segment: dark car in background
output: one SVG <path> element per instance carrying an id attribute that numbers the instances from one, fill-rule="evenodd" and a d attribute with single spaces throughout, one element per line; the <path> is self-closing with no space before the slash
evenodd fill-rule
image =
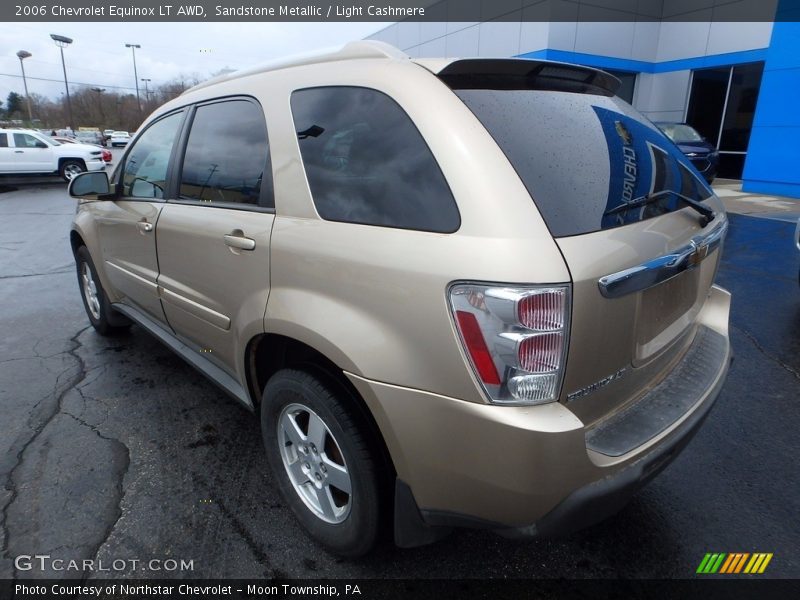
<path id="1" fill-rule="evenodd" d="M 655 124 L 669 139 L 673 141 L 688 158 L 710 185 L 716 176 L 719 162 L 719 154 L 717 148 L 700 135 L 693 127 L 685 123 L 669 122 L 659 122 Z"/>

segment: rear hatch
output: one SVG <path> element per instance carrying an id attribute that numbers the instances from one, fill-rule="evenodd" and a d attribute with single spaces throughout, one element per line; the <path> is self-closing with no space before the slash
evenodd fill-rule
<path id="1" fill-rule="evenodd" d="M 644 393 L 667 375 L 693 339 L 697 318 L 714 281 L 727 222 L 722 205 L 686 157 L 653 124 L 613 93 L 618 83 L 612 76 L 593 69 L 540 61 L 474 59 L 451 62 L 437 74 L 459 96 L 492 135 L 521 178 L 565 258 L 573 283 L 570 343 L 561 399 L 588 425 Z"/>

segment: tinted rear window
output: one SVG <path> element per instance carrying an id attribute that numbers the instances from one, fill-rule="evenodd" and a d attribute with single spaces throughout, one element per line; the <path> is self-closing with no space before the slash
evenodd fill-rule
<path id="1" fill-rule="evenodd" d="M 626 103 L 616 98 L 598 95 L 554 91 L 465 89 L 454 91 L 485 126 L 513 165 L 535 202 L 554 237 L 578 235 L 616 227 L 658 216 L 685 207 L 675 195 L 661 194 L 658 200 L 644 207 L 606 214 L 610 210 L 651 193 L 671 190 L 701 201 L 711 195 L 691 164 L 674 144 Z"/>
<path id="2" fill-rule="evenodd" d="M 425 141 L 405 111 L 390 97 L 376 90 L 358 87 L 326 87 L 301 90 L 292 94 L 291 105 L 304 167 L 315 206 L 320 216 L 327 220 L 434 232 L 449 233 L 459 229 L 460 218 L 454 198 L 440 169 Z"/>

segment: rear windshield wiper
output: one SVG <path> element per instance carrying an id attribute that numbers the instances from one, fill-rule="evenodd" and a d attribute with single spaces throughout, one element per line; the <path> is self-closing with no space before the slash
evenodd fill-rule
<path id="1" fill-rule="evenodd" d="M 703 228 L 717 216 L 714 210 L 702 203 L 676 191 L 670 190 L 662 190 L 657 192 L 653 192 L 635 199 L 630 202 L 624 203 L 606 211 L 603 216 L 613 215 L 656 202 L 665 195 L 674 195 L 685 204 L 701 214 L 700 224 Z"/>

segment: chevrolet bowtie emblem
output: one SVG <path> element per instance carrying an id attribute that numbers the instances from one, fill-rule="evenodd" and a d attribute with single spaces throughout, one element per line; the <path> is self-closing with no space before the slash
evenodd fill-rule
<path id="1" fill-rule="evenodd" d="M 623 123 L 619 121 L 615 121 L 615 129 L 617 133 L 625 145 L 629 145 L 633 142 L 633 137 L 629 130 Z"/>

